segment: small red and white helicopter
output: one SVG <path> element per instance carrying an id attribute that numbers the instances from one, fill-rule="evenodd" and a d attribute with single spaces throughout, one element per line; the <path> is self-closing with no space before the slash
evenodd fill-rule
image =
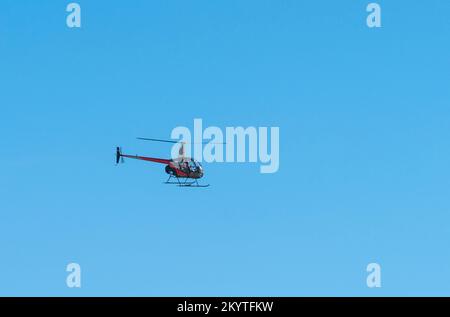
<path id="1" fill-rule="evenodd" d="M 170 175 L 165 184 L 175 184 L 182 187 L 208 187 L 210 184 L 202 185 L 198 183 L 198 180 L 204 176 L 204 171 L 202 165 L 195 159 L 185 156 L 185 142 L 181 142 L 177 141 L 147 138 L 142 138 L 138 137 L 137 139 L 149 141 L 172 143 L 180 143 L 179 156 L 174 159 L 166 159 L 149 157 L 134 155 L 123 154 L 120 147 L 116 147 L 116 164 L 123 161 L 124 158 L 128 158 L 158 163 L 165 164 L 165 172 Z M 176 179 L 176 181 L 171 181 L 172 177 Z"/>

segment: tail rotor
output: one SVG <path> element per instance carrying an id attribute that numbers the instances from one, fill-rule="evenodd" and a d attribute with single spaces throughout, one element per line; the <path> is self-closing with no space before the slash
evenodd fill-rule
<path id="1" fill-rule="evenodd" d="M 116 165 L 120 163 L 123 163 L 124 161 L 122 154 L 121 149 L 120 147 L 116 147 Z"/>

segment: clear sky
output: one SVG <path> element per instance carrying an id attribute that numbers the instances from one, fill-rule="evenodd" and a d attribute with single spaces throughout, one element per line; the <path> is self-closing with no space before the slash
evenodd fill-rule
<path id="1" fill-rule="evenodd" d="M 0 295 L 82 296 L 261 295 L 287 296 L 314 295 L 450 295 L 450 36 L 450 1 L 376 1 L 382 6 L 382 29 L 369 29 L 366 25 L 366 1 L 232 0 L 78 1 L 82 9 L 82 29 L 67 28 L 65 8 L 69 1 L 2 0 L 0 10 Z M 169 138 L 175 126 L 192 126 L 194 118 L 202 118 L 204 126 L 280 126 L 280 170 L 274 174 L 260 174 L 258 163 L 207 164 L 205 180 L 211 187 L 204 189 L 180 188 L 162 184 L 166 177 L 163 165 L 129 160 L 117 167 L 114 163 L 115 145 L 132 154 L 169 157 L 170 145 L 139 142 L 135 137 Z M 366 285 L 366 265 L 372 261 L 382 265 L 382 288 L 370 290 Z M 66 285 L 66 264 L 78 262 L 82 269 L 82 289 L 69 289 Z"/>

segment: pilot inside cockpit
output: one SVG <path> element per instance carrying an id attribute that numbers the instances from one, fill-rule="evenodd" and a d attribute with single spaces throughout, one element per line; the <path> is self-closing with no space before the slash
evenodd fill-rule
<path id="1" fill-rule="evenodd" d="M 189 163 L 189 167 L 190 171 L 195 172 L 197 171 L 197 166 L 194 160 L 192 158 L 191 161 Z"/>

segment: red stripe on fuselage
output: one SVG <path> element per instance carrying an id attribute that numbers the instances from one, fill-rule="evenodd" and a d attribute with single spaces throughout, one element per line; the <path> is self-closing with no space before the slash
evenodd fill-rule
<path id="1" fill-rule="evenodd" d="M 122 154 L 121 156 L 127 158 L 142 160 L 147 161 L 159 163 L 166 164 L 170 164 L 171 162 L 171 160 L 167 159 L 154 158 L 150 157 L 136 156 L 138 155 L 132 156 L 134 155 L 126 155 Z"/>

